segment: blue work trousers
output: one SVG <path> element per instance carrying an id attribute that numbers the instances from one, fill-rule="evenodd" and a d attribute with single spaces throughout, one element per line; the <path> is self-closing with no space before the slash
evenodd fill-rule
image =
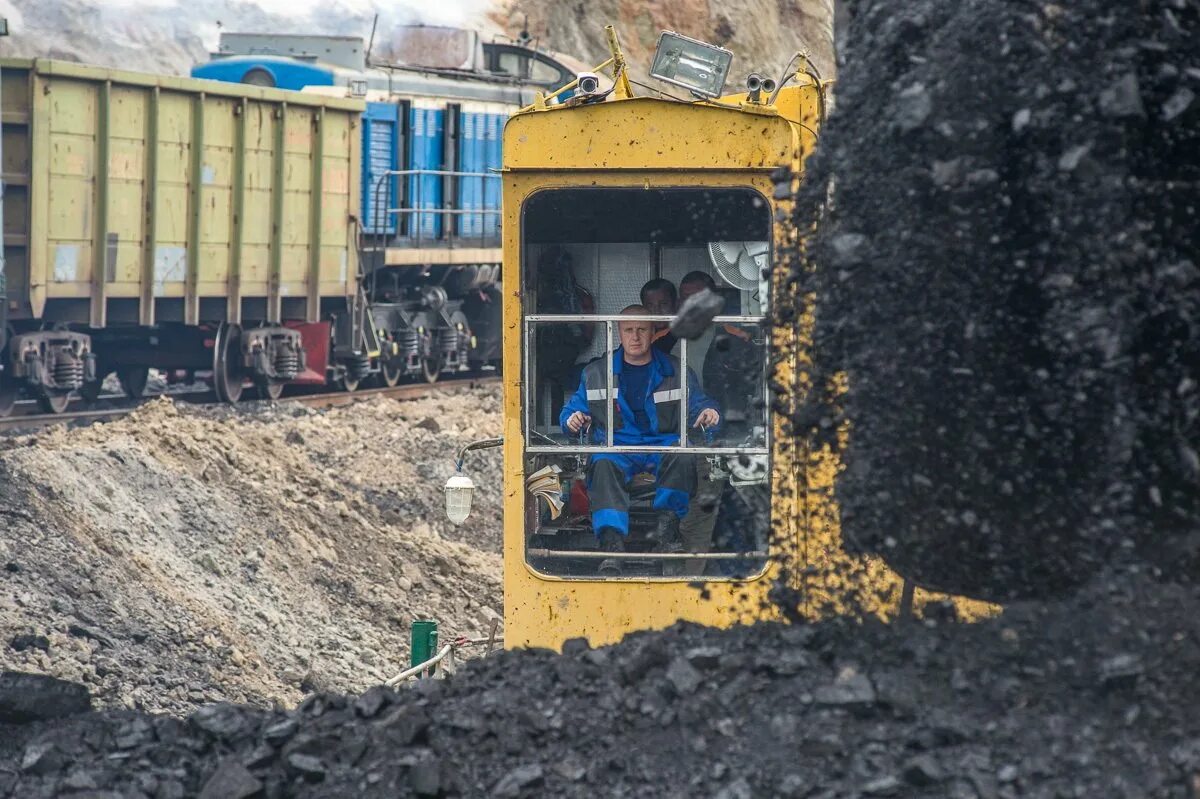
<path id="1" fill-rule="evenodd" d="M 629 534 L 629 484 L 634 475 L 647 472 L 656 476 L 656 487 L 653 505 L 654 510 L 674 512 L 681 519 L 687 514 L 691 495 L 695 489 L 697 477 L 695 455 L 606 453 L 593 456 L 589 461 L 587 482 L 594 533 L 599 536 L 602 528 L 608 527 L 624 535 Z"/>

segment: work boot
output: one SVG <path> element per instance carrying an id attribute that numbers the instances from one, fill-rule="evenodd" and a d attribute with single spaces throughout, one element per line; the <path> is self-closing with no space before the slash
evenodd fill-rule
<path id="1" fill-rule="evenodd" d="M 654 551 L 659 552 L 681 551 L 682 541 L 679 530 L 679 517 L 672 511 L 660 511 L 657 515 L 657 523 L 654 532 L 648 536 L 655 543 Z"/>
<path id="2" fill-rule="evenodd" d="M 674 512 L 665 511 L 658 514 L 657 525 L 655 530 L 651 537 L 655 542 L 651 552 L 660 554 L 679 553 L 683 552 L 683 546 L 679 528 L 680 519 Z M 682 573 L 683 560 L 674 559 L 662 559 L 662 574 L 666 577 L 677 576 Z"/>
<path id="3" fill-rule="evenodd" d="M 600 549 L 602 552 L 619 553 L 625 553 L 624 536 L 613 528 L 602 528 L 599 538 Z M 621 560 L 613 558 L 608 558 L 601 561 L 598 569 L 601 576 L 618 576 L 622 573 Z"/>

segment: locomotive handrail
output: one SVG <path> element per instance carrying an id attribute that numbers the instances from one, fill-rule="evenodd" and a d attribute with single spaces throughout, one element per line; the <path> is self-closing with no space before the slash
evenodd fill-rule
<path id="1" fill-rule="evenodd" d="M 391 215 L 402 213 L 455 214 L 463 214 L 492 215 L 498 216 L 503 213 L 498 209 L 459 209 L 404 207 L 386 209 L 386 212 Z"/>
<path id="2" fill-rule="evenodd" d="M 555 550 L 543 548 L 531 548 L 527 550 L 528 557 L 559 558 L 634 560 L 758 560 L 770 557 L 769 553 L 765 551 L 742 552 L 738 553 L 708 552 L 690 553 L 686 552 L 670 553 L 644 552 L 611 552 L 595 550 Z"/>
<path id="3" fill-rule="evenodd" d="M 527 322 L 595 322 L 618 321 L 659 321 L 670 322 L 676 318 L 676 314 L 627 314 L 615 313 L 613 314 L 528 314 L 522 318 Z M 721 315 L 712 317 L 712 323 L 734 323 L 753 324 L 766 322 L 767 316 L 729 315 Z"/>
<path id="4" fill-rule="evenodd" d="M 466 177 L 502 178 L 502 174 L 487 172 L 465 172 L 446 170 L 421 170 L 390 170 L 380 173 L 376 180 L 377 182 L 382 179 L 391 176 L 424 175 Z"/>
<path id="5" fill-rule="evenodd" d="M 502 179 L 502 174 L 487 172 L 469 172 L 450 170 L 420 169 L 385 170 L 376 174 L 371 191 L 371 207 L 377 216 L 396 217 L 412 213 L 418 247 L 422 244 L 423 235 L 421 216 L 425 214 L 447 216 L 470 216 L 489 217 L 501 217 L 501 209 L 484 209 L 427 208 L 421 207 L 423 182 L 419 180 L 414 181 L 415 194 L 412 206 L 390 207 L 383 200 L 387 192 L 382 190 L 389 180 L 394 178 L 445 177 L 480 180 L 481 188 L 485 179 Z M 455 235 L 454 226 L 450 225 L 446 232 L 446 239 L 452 248 L 456 238 L 464 237 Z M 382 235 L 386 237 L 389 226 L 377 223 Z M 469 236 L 465 238 L 488 238 L 488 232 L 481 231 L 479 237 Z"/>
<path id="6" fill-rule="evenodd" d="M 525 452 L 531 454 L 594 454 L 598 451 L 635 454 L 660 453 L 676 453 L 684 449 L 690 454 L 701 455 L 770 455 L 768 447 L 758 446 L 736 447 L 667 446 L 603 445 L 597 444 L 589 446 L 581 446 L 565 445 L 561 446 L 531 445 L 525 447 Z"/>

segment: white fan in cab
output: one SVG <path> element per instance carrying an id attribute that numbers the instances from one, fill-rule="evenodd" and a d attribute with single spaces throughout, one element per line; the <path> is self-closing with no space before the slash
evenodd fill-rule
<path id="1" fill-rule="evenodd" d="M 767 270 L 769 259 L 769 244 L 765 241 L 718 241 L 709 243 L 708 248 L 713 267 L 726 283 L 744 292 L 750 292 L 750 313 L 757 314 L 765 311 L 768 292 L 768 281 Z"/>

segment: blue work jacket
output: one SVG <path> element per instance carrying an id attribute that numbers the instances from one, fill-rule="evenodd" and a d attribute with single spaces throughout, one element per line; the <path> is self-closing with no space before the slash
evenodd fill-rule
<path id="1" fill-rule="evenodd" d="M 614 417 L 613 444 L 618 445 L 672 446 L 679 444 L 679 413 L 681 402 L 680 364 L 678 359 L 653 348 L 647 395 L 643 406 L 651 425 L 650 433 L 642 433 L 635 425 L 635 417 L 625 392 L 620 391 L 620 377 L 624 367 L 623 348 L 618 347 L 613 355 Z M 578 388 L 565 404 L 560 414 L 560 426 L 567 435 L 574 435 L 566 428 L 566 421 L 575 412 L 587 413 L 592 416 L 591 437 L 592 443 L 605 443 L 607 438 L 604 426 L 606 422 L 607 378 L 604 358 L 600 357 L 588 364 L 583 370 Z M 701 411 L 711 409 L 720 412 L 716 402 L 704 393 L 694 372 L 689 367 L 687 374 L 688 426 L 692 426 Z"/>

